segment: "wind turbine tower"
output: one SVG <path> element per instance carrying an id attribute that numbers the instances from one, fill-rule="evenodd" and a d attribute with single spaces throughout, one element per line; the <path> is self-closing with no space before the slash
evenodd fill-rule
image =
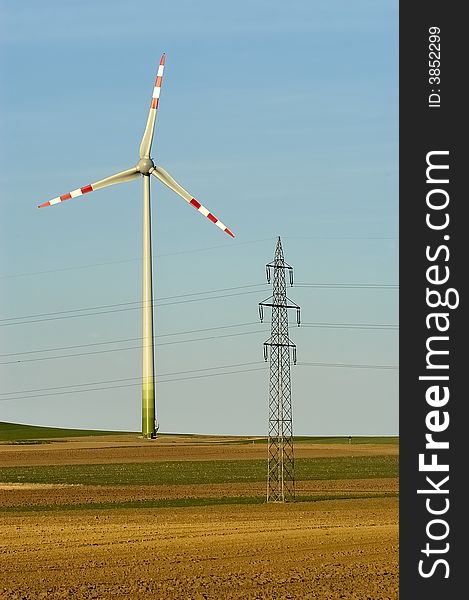
<path id="1" fill-rule="evenodd" d="M 142 346 L 143 356 L 142 379 L 142 437 L 151 439 L 156 438 L 158 427 L 155 404 L 155 369 L 153 292 L 152 269 L 152 239 L 151 216 L 150 187 L 150 176 L 154 176 L 167 186 L 228 235 L 234 237 L 233 233 L 206 208 L 179 184 L 174 180 L 170 174 L 161 167 L 156 165 L 150 156 L 165 64 L 165 54 L 163 54 L 159 66 L 154 87 L 146 126 L 140 146 L 139 160 L 135 166 L 111 176 L 80 188 L 39 205 L 39 208 L 48 207 L 111 185 L 130 181 L 143 177 L 143 295 L 142 310 L 143 332 Z"/>

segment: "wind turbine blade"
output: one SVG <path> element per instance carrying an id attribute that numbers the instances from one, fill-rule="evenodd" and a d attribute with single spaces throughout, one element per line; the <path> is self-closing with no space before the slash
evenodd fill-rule
<path id="1" fill-rule="evenodd" d="M 160 62 L 155 83 L 150 107 L 145 131 L 140 146 L 140 158 L 149 158 L 150 154 L 153 137 L 159 100 L 163 74 L 165 61 L 165 54 L 163 53 Z"/>
<path id="2" fill-rule="evenodd" d="M 206 208 L 201 204 L 188 192 L 173 179 L 170 174 L 161 167 L 155 166 L 151 173 L 153 175 L 168 187 L 180 196 L 191 205 L 226 233 L 234 238 L 234 234 Z"/>
<path id="3" fill-rule="evenodd" d="M 62 202 L 105 187 L 115 184 L 126 182 L 138 178 L 140 174 L 137 169 L 135 167 L 116 174 L 83 187 L 76 189 L 69 193 L 59 196 L 38 206 L 38 208 L 41 208 L 57 204 Z"/>

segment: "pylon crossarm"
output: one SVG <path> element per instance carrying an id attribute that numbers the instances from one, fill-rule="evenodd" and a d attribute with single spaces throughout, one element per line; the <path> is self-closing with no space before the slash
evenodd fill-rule
<path id="1" fill-rule="evenodd" d="M 283 257 L 282 259 L 275 260 L 271 262 L 266 265 L 266 268 L 277 268 L 292 269 L 293 271 L 293 267 L 284 261 Z"/>
<path id="2" fill-rule="evenodd" d="M 258 304 L 261 306 L 265 306 L 279 308 L 293 309 L 297 309 L 297 311 L 300 307 L 298 305 L 294 303 L 290 304 L 284 303 L 286 304 L 280 304 L 277 302 L 271 301 L 273 302 L 271 302 L 264 301 Z M 290 300 L 286 299 L 290 302 L 292 302 Z"/>
<path id="3" fill-rule="evenodd" d="M 268 341 L 266 342 L 264 342 L 264 346 L 281 347 L 296 347 L 296 344 L 293 343 L 289 341 L 285 343 L 276 343 Z"/>

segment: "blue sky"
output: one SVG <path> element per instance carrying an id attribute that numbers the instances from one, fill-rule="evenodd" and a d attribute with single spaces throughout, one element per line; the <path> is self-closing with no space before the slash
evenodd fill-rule
<path id="1" fill-rule="evenodd" d="M 152 185 L 157 345 L 157 409 L 162 431 L 264 435 L 267 424 L 268 366 L 262 363 L 262 342 L 270 336 L 269 323 L 258 324 L 257 303 L 270 295 L 263 266 L 272 260 L 277 236 L 281 236 L 287 261 L 294 266 L 297 284 L 398 284 L 398 28 L 397 1 L 364 1 L 244 2 L 152 3 L 139 8 L 129 2 L 1 1 L 1 183 L 1 373 L 0 420 L 50 425 L 133 430 L 140 429 L 139 353 L 141 281 L 141 181 L 116 186 L 40 211 L 36 205 L 136 164 L 160 53 L 166 51 L 166 64 L 152 156 L 237 235 L 233 241 L 155 180 Z M 397 366 L 398 331 L 336 327 L 341 324 L 398 325 L 398 288 L 310 287 L 298 285 L 288 295 L 302 307 L 302 328 L 290 328 L 300 362 Z M 297 434 L 396 434 L 398 426 L 398 370 L 298 365 L 292 369 L 294 429 Z"/>

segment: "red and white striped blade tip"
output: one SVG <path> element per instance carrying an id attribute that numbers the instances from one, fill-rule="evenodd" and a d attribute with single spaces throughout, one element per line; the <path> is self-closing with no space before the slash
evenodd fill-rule
<path id="1" fill-rule="evenodd" d="M 90 184 L 72 191 L 72 192 L 64 194 L 40 205 L 38 205 L 38 208 L 42 208 L 54 205 L 62 202 L 69 199 L 77 197 L 90 192 L 94 191 L 92 185 Z"/>
<path id="2" fill-rule="evenodd" d="M 163 53 L 160 62 L 158 70 L 152 97 L 150 108 L 157 110 L 158 108 L 160 93 L 162 83 L 162 79 L 164 70 L 165 58 L 165 53 Z"/>
<path id="3" fill-rule="evenodd" d="M 234 238 L 235 237 L 233 233 L 216 217 L 204 206 L 200 202 L 194 198 L 192 198 L 189 200 L 182 195 L 183 198 L 198 211 L 206 217 L 213 223 L 223 231 L 229 235 Z"/>

